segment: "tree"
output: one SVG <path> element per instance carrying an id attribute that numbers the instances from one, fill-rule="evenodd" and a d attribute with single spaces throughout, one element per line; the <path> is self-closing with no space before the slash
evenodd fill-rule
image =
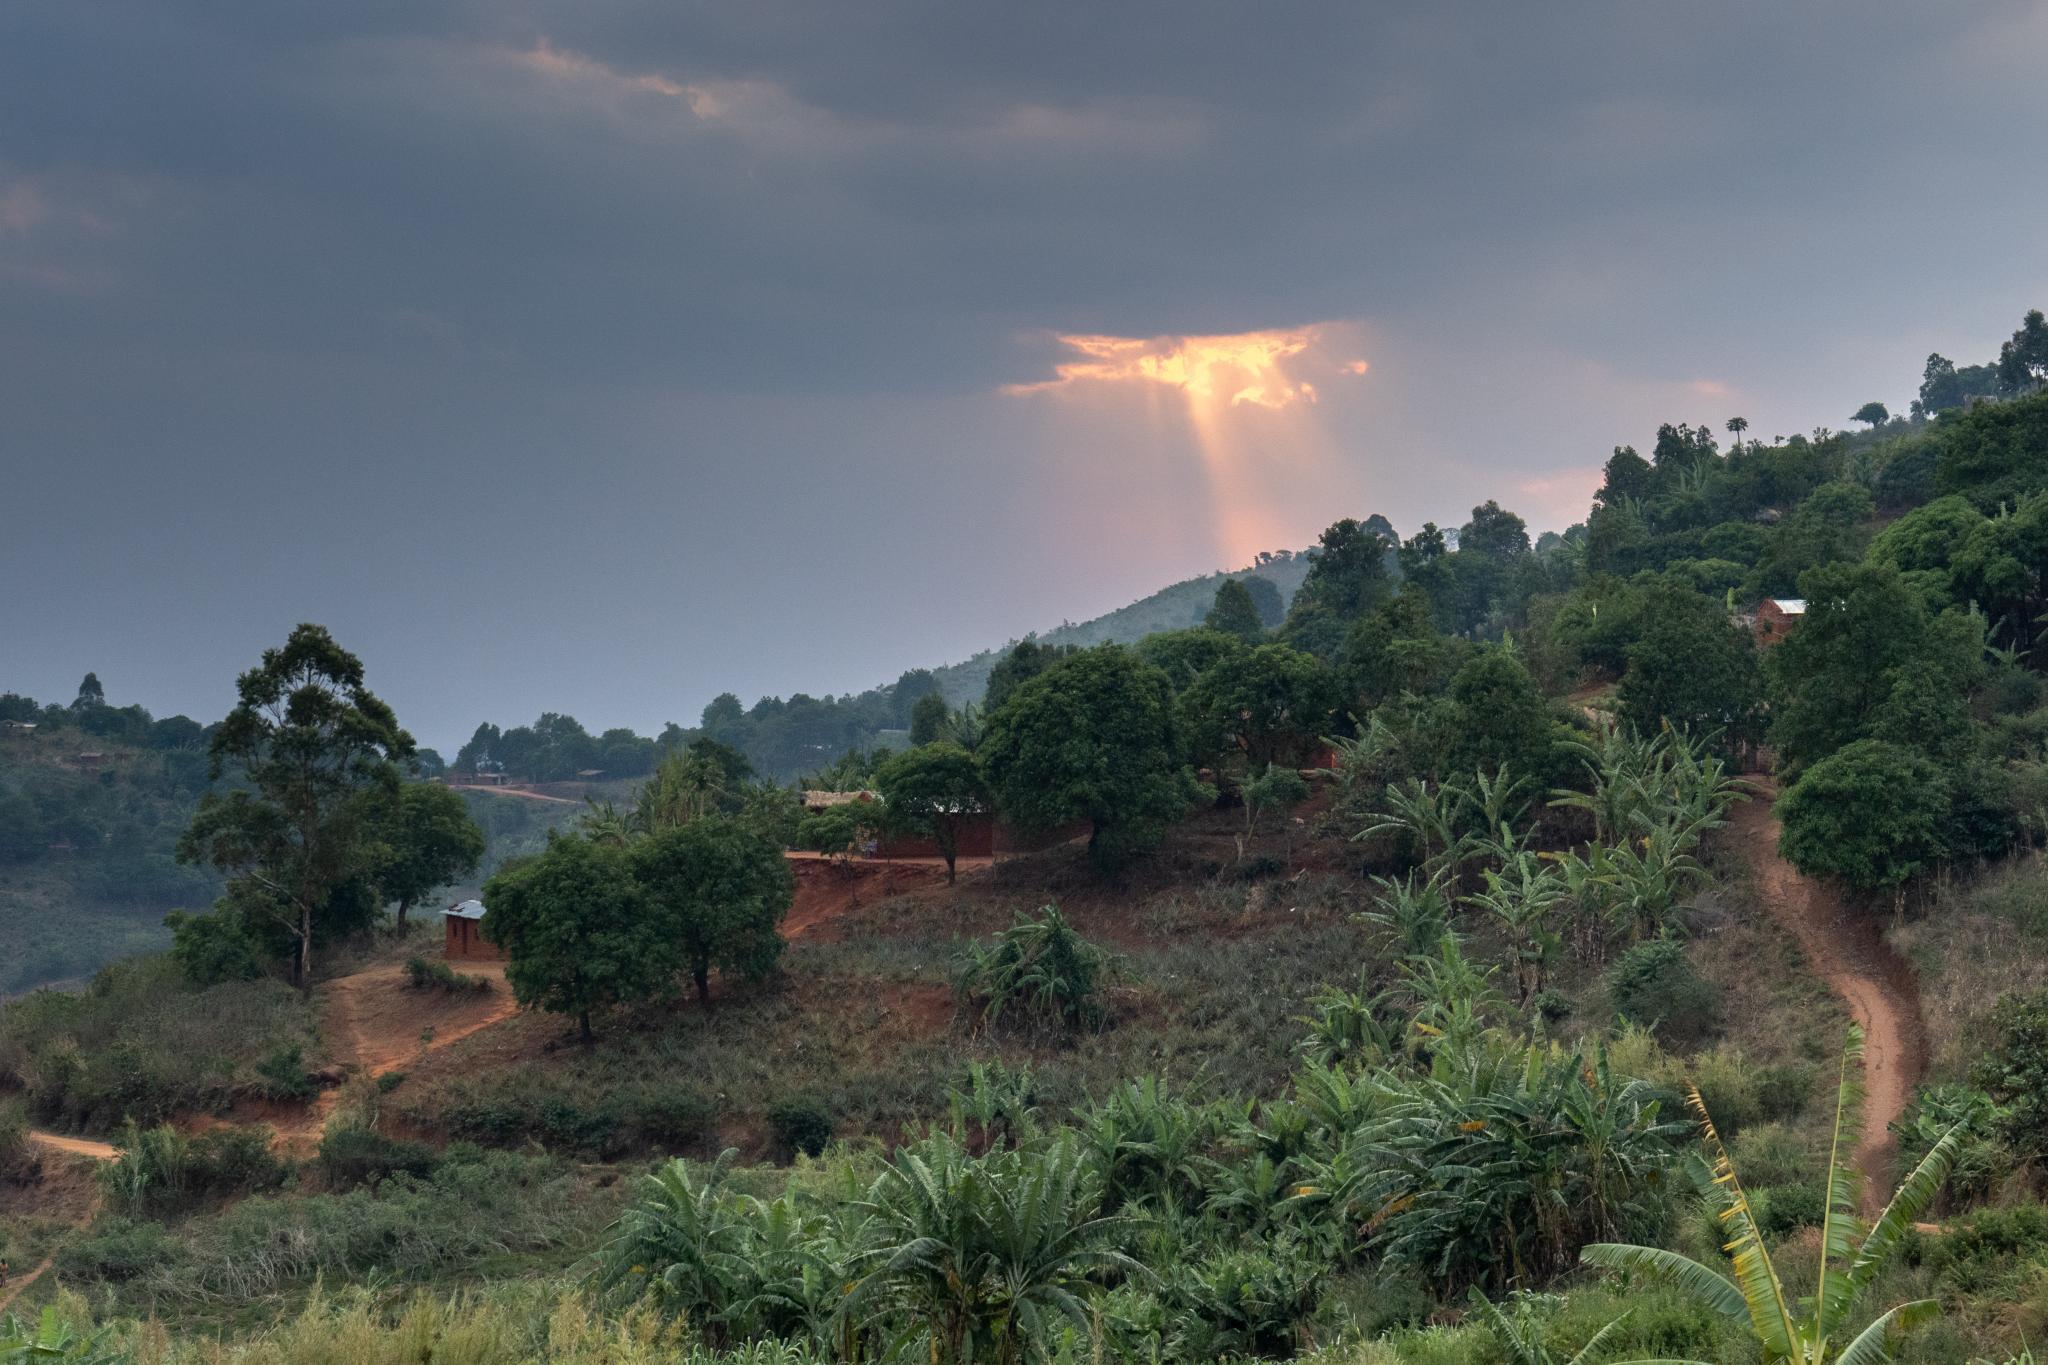
<path id="1" fill-rule="evenodd" d="M 1557 730 L 1544 697 L 1519 660 L 1506 648 L 1492 647 L 1479 651 L 1456 672 L 1447 694 L 1456 709 L 1453 746 L 1445 757 L 1448 771 L 1460 775 L 1495 771 L 1505 764 L 1514 774 L 1546 780 L 1555 767 Z"/>
<path id="2" fill-rule="evenodd" d="M 1311 565 L 1294 598 L 1282 633 L 1296 647 L 1327 656 L 1336 653 L 1350 624 L 1390 594 L 1392 585 L 1386 564 L 1392 543 L 1377 531 L 1349 517 L 1333 524 L 1322 533 L 1318 547 L 1310 551 Z"/>
<path id="3" fill-rule="evenodd" d="M 931 838 L 946 862 L 948 883 L 954 882 L 960 831 L 967 822 L 983 814 L 990 802 L 986 781 L 973 754 L 951 742 L 934 742 L 888 759 L 877 772 L 877 783 L 883 800 L 885 820 L 893 827 Z"/>
<path id="4" fill-rule="evenodd" d="M 943 695 L 935 690 L 922 695 L 912 706 L 909 727 L 911 743 L 915 745 L 929 744 L 941 737 L 949 720 L 950 712 Z"/>
<path id="5" fill-rule="evenodd" d="M 1241 756 L 1252 771 L 1278 761 L 1299 766 L 1331 726 L 1337 700 L 1334 673 L 1320 659 L 1282 644 L 1269 644 L 1226 657 L 1202 674 L 1181 696 L 1181 712 L 1193 752 L 1206 760 L 1224 755 Z"/>
<path id="6" fill-rule="evenodd" d="M 1954 691 L 1967 691 L 1981 668 L 1977 628 L 1958 612 L 1930 615 L 1923 597 L 1890 566 L 1867 563 L 1827 565 L 1811 571 L 1800 580 L 1808 605 L 1799 627 L 1765 654 L 1764 667 L 1771 684 L 1771 740 L 1782 761 L 1795 773 L 1851 741 L 1867 737 L 1882 704 L 1891 696 L 1900 668 L 1922 660 L 1949 677 Z"/>
<path id="7" fill-rule="evenodd" d="M 983 703 L 985 711 L 992 713 L 1002 705 L 1013 689 L 1041 674 L 1058 662 L 1081 652 L 1077 645 L 1046 645 L 1028 639 L 1018 643 L 992 669 L 986 687 Z"/>
<path id="8" fill-rule="evenodd" d="M 1089 853 L 1104 868 L 1157 845 L 1168 823 L 1188 810 L 1198 791 L 1184 760 L 1185 749 L 1175 719 L 1171 689 L 1164 674 L 1119 646 L 1108 645 L 1071 655 L 1019 687 L 990 715 L 981 754 L 1000 808 L 1022 826 L 1049 830 L 1079 819 L 1091 822 Z"/>
<path id="9" fill-rule="evenodd" d="M 1286 604 L 1278 587 L 1269 579 L 1257 574 L 1248 574 L 1237 581 L 1244 587 L 1251 598 L 1261 625 L 1268 629 L 1276 628 L 1285 620 Z"/>
<path id="10" fill-rule="evenodd" d="M 1417 586 L 1408 582 L 1394 598 L 1376 609 L 1353 627 L 1338 658 L 1345 701 L 1376 706 L 1407 692 L 1429 694 L 1443 689 L 1454 661 L 1453 644 L 1437 632 L 1427 595 Z"/>
<path id="11" fill-rule="evenodd" d="M 1779 801 L 1778 813 L 1782 822 L 1781 853 L 1805 874 L 1837 877 L 1854 889 L 1865 892 L 1897 888 L 1943 856 L 1942 827 L 1948 812 L 1948 792 L 1940 770 L 1915 751 L 1874 739 L 1858 741 L 1813 764 Z"/>
<path id="12" fill-rule="evenodd" d="M 1734 439 L 1733 445 L 1740 447 L 1743 434 L 1751 425 L 1745 417 L 1736 416 L 1727 420 L 1725 428 Z"/>
<path id="13" fill-rule="evenodd" d="M 745 713 L 739 698 L 731 692 L 720 694 L 704 707 L 700 717 L 700 727 L 706 736 L 722 740 L 727 739 L 741 728 L 745 719 Z"/>
<path id="14" fill-rule="evenodd" d="M 1654 470 L 1648 461 L 1643 459 L 1633 446 L 1616 446 L 1604 467 L 1602 484 L 1595 494 L 1595 500 L 1601 507 L 1614 507 L 1626 502 L 1640 501 L 1649 497 L 1655 489 Z"/>
<path id="15" fill-rule="evenodd" d="M 80 682 L 72 707 L 75 712 L 106 706 L 103 687 L 95 672 L 88 671 Z"/>
<path id="16" fill-rule="evenodd" d="M 917 668 L 904 671 L 890 690 L 890 712 L 895 728 L 903 728 L 913 723 L 916 705 L 926 697 L 939 691 L 939 683 L 930 669 Z"/>
<path id="17" fill-rule="evenodd" d="M 2040 309 L 2033 309 L 2026 314 L 2021 325 L 2001 349 L 1997 370 L 2000 391 L 2009 395 L 2018 395 L 2032 391 L 2048 381 L 2048 320 Z"/>
<path id="18" fill-rule="evenodd" d="M 266 650 L 259 666 L 238 678 L 238 703 L 215 732 L 210 748 L 214 779 L 235 767 L 248 786 L 226 794 L 208 792 L 178 845 L 180 862 L 208 864 L 230 875 L 229 895 L 245 906 L 260 905 L 294 941 L 292 980 L 309 990 L 317 923 L 342 886 L 373 871 L 365 827 L 377 798 L 389 799 L 400 786 L 399 763 L 412 755 L 415 745 L 388 707 L 365 687 L 362 664 L 318 625 L 301 624 L 281 648 Z"/>
<path id="19" fill-rule="evenodd" d="M 754 982 L 774 970 L 784 945 L 778 927 L 793 900 L 794 881 L 782 851 L 736 820 L 721 816 L 709 816 L 655 835 L 632 846 L 626 857 L 644 896 L 649 917 L 680 954 L 702 1004 L 709 1004 L 708 973 L 713 968 Z"/>
<path id="20" fill-rule="evenodd" d="M 1763 704 L 1763 674 L 1749 634 L 1735 627 L 1718 605 L 1694 592 L 1666 588 L 1647 595 L 1641 615 L 1641 634 L 1627 650 L 1627 668 L 1618 691 L 1622 714 L 1640 733 L 1654 733 L 1664 721 L 1699 738 L 1718 733 L 1734 744 L 1758 738 Z"/>
<path id="21" fill-rule="evenodd" d="M 624 850 L 578 837 L 551 834 L 546 851 L 498 872 L 482 888 L 489 911 L 483 922 L 484 937 L 507 950 L 507 979 L 519 1004 L 575 1017 L 583 1042 L 592 1041 L 592 1013 L 614 1005 L 656 998 L 672 989 L 682 962 L 682 945 L 664 916 L 650 913 L 647 895 L 631 874 Z"/>
<path id="22" fill-rule="evenodd" d="M 373 832 L 381 847 L 374 879 L 382 900 L 397 903 L 397 924 L 404 927 L 410 906 L 426 894 L 474 871 L 485 852 L 486 840 L 461 795 L 437 783 L 407 783 L 382 807 Z"/>
<path id="23" fill-rule="evenodd" d="M 1881 402 L 1873 401 L 1864 404 L 1852 415 L 1851 420 L 1864 423 L 1874 430 L 1890 421 L 1890 414 L 1886 406 Z"/>
<path id="24" fill-rule="evenodd" d="M 1796 1300 L 1783 1286 L 1744 1186 L 1695 1087 L 1689 1099 L 1706 1135 L 1713 1164 L 1696 1179 L 1718 1218 L 1732 1262 L 1733 1277 L 1676 1252 L 1654 1247 L 1606 1243 L 1587 1246 L 1581 1256 L 1586 1263 L 1665 1283 L 1753 1333 L 1768 1365 L 1875 1365 L 1888 1359 L 1904 1332 L 1938 1314 L 1938 1301 L 1927 1299 L 1901 1304 L 1879 1315 L 1853 1339 L 1838 1345 L 1855 1304 L 1940 1190 L 1963 1140 L 1959 1126 L 1941 1137 L 1901 1184 L 1858 1247 L 1856 1215 L 1860 1182 L 1851 1157 L 1861 1130 L 1862 1031 L 1851 1025 L 1843 1054 L 1834 1119 L 1815 1292 Z"/>
<path id="25" fill-rule="evenodd" d="M 1240 580 L 1226 579 L 1217 589 L 1213 604 L 1203 621 L 1204 627 L 1234 636 L 1249 643 L 1254 643 L 1264 636 L 1264 626 L 1250 592 Z"/>
<path id="26" fill-rule="evenodd" d="M 1160 669 L 1176 690 L 1184 690 L 1221 661 L 1246 652 L 1246 643 L 1236 635 L 1203 626 L 1181 630 L 1157 632 L 1142 638 L 1133 648 L 1139 659 Z"/>
<path id="27" fill-rule="evenodd" d="M 651 834 L 698 819 L 714 811 L 728 787 L 728 770 L 714 751 L 699 751 L 694 747 L 667 756 L 638 792 L 630 826 L 639 834 Z"/>
<path id="28" fill-rule="evenodd" d="M 2001 504 L 2014 503 L 2048 486 L 2048 394 L 2036 394 L 2005 402 L 1980 404 L 1943 423 L 1938 431 L 1940 446 L 1936 461 L 1936 485 L 1941 493 L 1961 493 L 1981 510 L 1992 514 Z"/>

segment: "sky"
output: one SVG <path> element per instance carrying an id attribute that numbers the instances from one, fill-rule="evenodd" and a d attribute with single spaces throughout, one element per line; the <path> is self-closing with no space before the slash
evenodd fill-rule
<path id="1" fill-rule="evenodd" d="M 329 625 L 420 740 L 452 751 L 476 724 L 568 710 L 592 728 L 691 723 L 711 696 L 852 692 L 1314 537 L 1342 515 L 1455 525 L 1489 496 L 1549 530 L 1577 520 L 1614 444 L 1650 445 L 1657 422 L 1750 419 L 1753 437 L 1840 426 L 1869 398 L 1904 408 L 1928 351 L 1979 362 L 2048 294 L 2048 167 L 2036 128 L 2048 5 L 2007 0 L 1472 4 L 863 1 L 381 0 L 318 6 L 264 0 L 7 0 L 0 27 L 0 687 L 65 701 L 92 668 L 114 701 L 215 719 L 232 703 L 232 678 L 303 619 Z"/>

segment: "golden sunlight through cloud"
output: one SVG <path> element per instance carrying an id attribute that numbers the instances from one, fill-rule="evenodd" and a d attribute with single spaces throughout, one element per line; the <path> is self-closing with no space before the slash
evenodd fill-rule
<path id="1" fill-rule="evenodd" d="M 1312 410 L 1319 399 L 1317 383 L 1361 377 L 1370 369 L 1366 361 L 1347 353 L 1352 329 L 1339 323 L 1218 335 L 1168 335 L 1145 339 L 1093 334 L 1059 334 L 1056 340 L 1076 357 L 1058 362 L 1051 379 L 1005 386 L 1007 395 L 1159 394 L 1178 389 L 1207 484 L 1218 548 L 1236 563 L 1246 563 L 1259 550 L 1288 546 L 1301 535 L 1282 513 L 1273 490 L 1316 483 L 1335 464 L 1335 445 Z M 1150 403 L 1162 441 L 1174 438 L 1163 426 L 1168 414 Z"/>

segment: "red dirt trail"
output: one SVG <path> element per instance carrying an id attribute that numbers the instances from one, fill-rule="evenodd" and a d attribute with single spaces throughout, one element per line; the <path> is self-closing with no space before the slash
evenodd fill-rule
<path id="1" fill-rule="evenodd" d="M 1777 852 L 1781 826 L 1772 809 L 1777 787 L 1767 779 L 1756 779 L 1757 797 L 1736 810 L 1732 823 L 1758 876 L 1765 907 L 1795 938 L 1812 968 L 1845 1003 L 1865 1034 L 1865 1094 L 1863 1133 L 1853 1159 L 1865 1178 L 1865 1212 L 1880 1212 L 1892 1189 L 1895 1144 L 1888 1126 L 1905 1112 L 1925 1065 L 1927 1044 L 1911 967 L 1883 938 L 1879 928 L 1866 916 L 1850 910 L 1832 889 L 1801 874 Z"/>

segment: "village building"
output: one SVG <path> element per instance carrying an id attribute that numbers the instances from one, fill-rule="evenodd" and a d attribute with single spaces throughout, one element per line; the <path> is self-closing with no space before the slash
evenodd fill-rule
<path id="1" fill-rule="evenodd" d="M 1803 617 L 1808 607 L 1804 599 L 1766 599 L 1760 603 L 1752 619 L 1753 638 L 1759 646 L 1768 646 L 1782 641 Z"/>
<path id="2" fill-rule="evenodd" d="M 442 912 L 445 929 L 444 957 L 450 958 L 499 960 L 505 956 L 503 949 L 482 937 L 481 926 L 488 909 L 480 900 L 470 899 L 449 907 Z"/>

